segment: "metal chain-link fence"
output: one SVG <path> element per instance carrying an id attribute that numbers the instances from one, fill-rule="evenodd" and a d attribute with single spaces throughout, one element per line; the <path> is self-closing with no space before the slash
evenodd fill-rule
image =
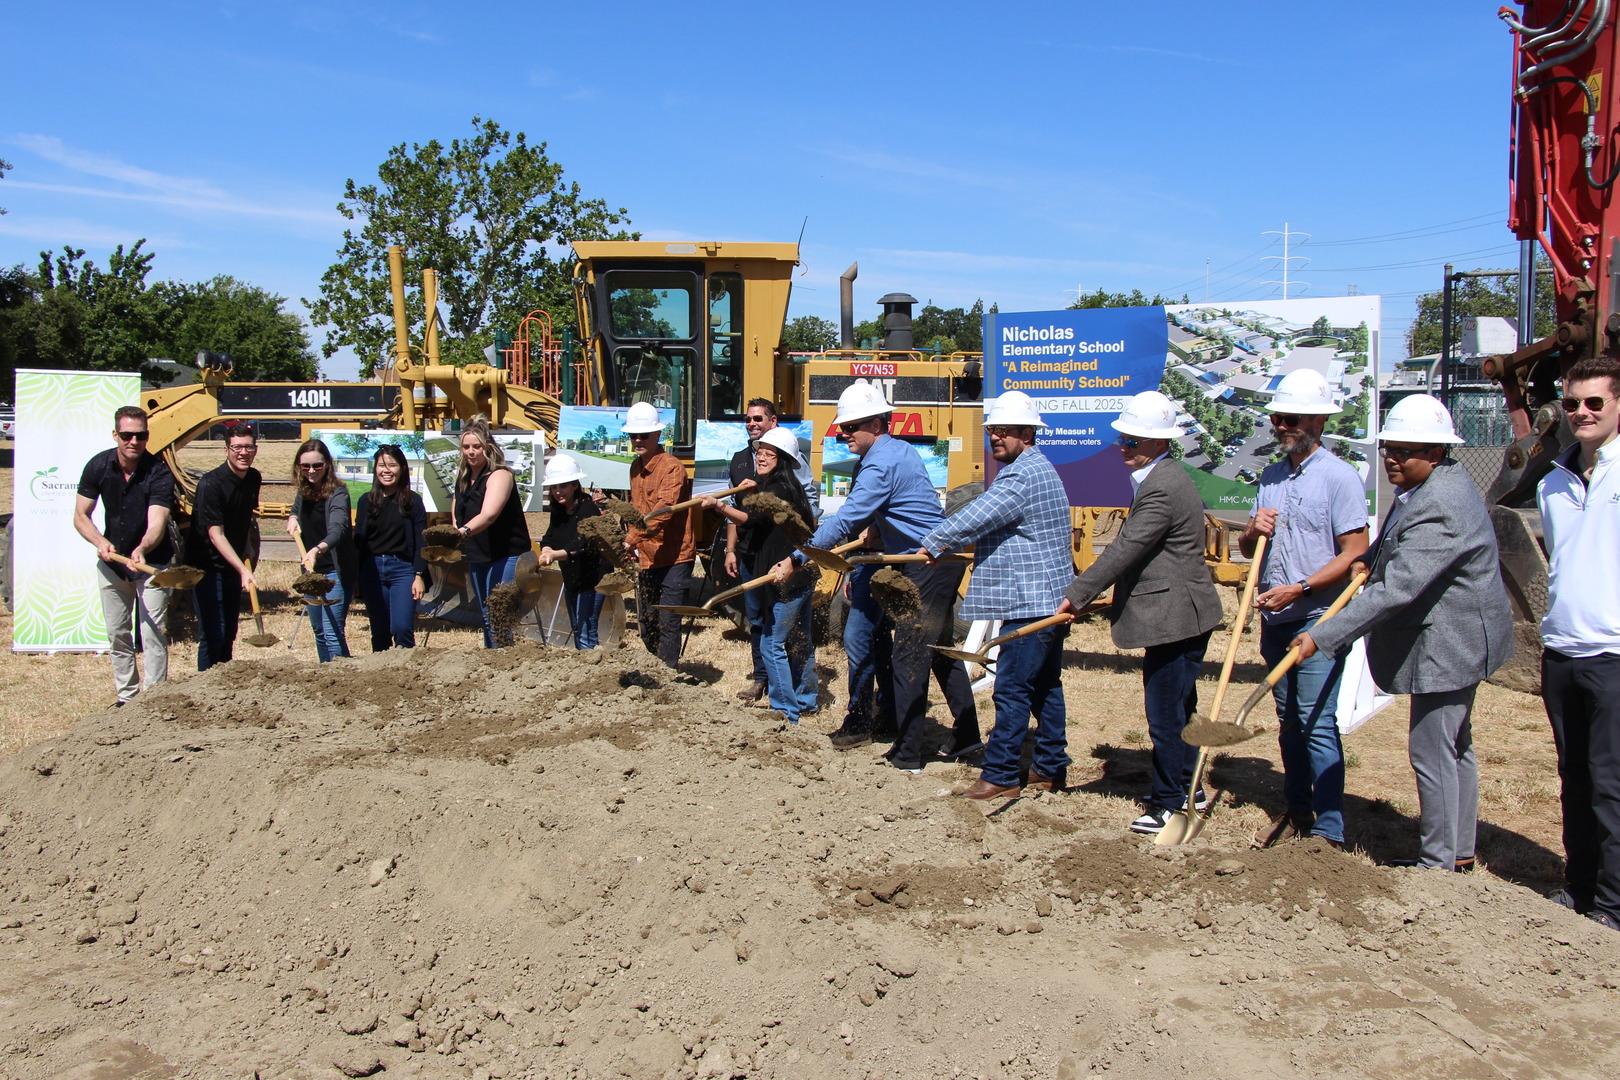
<path id="1" fill-rule="evenodd" d="M 1467 469 L 1483 498 L 1502 468 L 1506 445 L 1489 445 L 1483 446 L 1465 445 L 1450 448 L 1450 455 Z"/>

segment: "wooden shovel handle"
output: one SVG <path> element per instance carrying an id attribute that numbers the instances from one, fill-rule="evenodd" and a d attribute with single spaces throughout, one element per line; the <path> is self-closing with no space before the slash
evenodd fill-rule
<path id="1" fill-rule="evenodd" d="M 712 596 L 703 606 L 711 610 L 719 604 L 740 594 L 768 583 L 772 580 L 773 574 L 768 573 L 727 589 Z"/>
<path id="2" fill-rule="evenodd" d="M 155 568 L 143 562 L 138 562 L 117 552 L 112 552 L 112 559 L 145 574 L 154 575 L 158 573 Z"/>
<path id="3" fill-rule="evenodd" d="M 649 521 L 657 517 L 698 506 L 704 498 L 711 497 L 717 499 L 729 496 L 744 491 L 752 489 L 755 485 L 749 484 L 734 487 L 717 492 L 707 493 L 702 496 L 680 502 L 671 506 L 656 509 L 645 515 L 644 520 Z"/>
<path id="4" fill-rule="evenodd" d="M 1269 537 L 1262 535 L 1257 538 L 1254 551 L 1246 577 L 1244 588 L 1209 715 L 1211 719 L 1219 720 L 1240 639 L 1246 627 L 1250 608 Z"/>
<path id="5" fill-rule="evenodd" d="M 248 588 L 250 599 L 250 606 L 252 614 L 257 618 L 262 614 L 256 585 L 250 582 Z M 246 564 L 248 568 L 250 579 L 252 578 L 255 568 L 254 563 L 250 562 Z"/>
<path id="6" fill-rule="evenodd" d="M 1040 631 L 1050 627 L 1064 624 L 1072 621 L 1078 617 L 1078 613 L 1064 612 L 1033 621 L 1011 632 L 997 636 L 984 644 L 980 649 L 981 653 L 1014 640 Z"/>
<path id="7" fill-rule="evenodd" d="M 937 556 L 922 552 L 905 554 L 885 555 L 857 556 L 848 560 L 855 565 L 888 565 L 908 563 L 921 563 L 933 560 L 941 562 L 958 562 L 971 560 L 973 556 L 969 554 L 948 553 Z"/>
<path id="8" fill-rule="evenodd" d="M 1269 690 L 1294 666 L 1300 661 L 1301 650 L 1297 646 L 1290 649 L 1274 668 L 1269 672 L 1241 709 L 1237 721 L 1240 725 L 1248 713 L 1261 698 Z M 1317 621 L 1317 625 L 1330 619 L 1344 608 L 1367 579 L 1369 572 L 1363 571 L 1353 577 L 1347 586 Z"/>

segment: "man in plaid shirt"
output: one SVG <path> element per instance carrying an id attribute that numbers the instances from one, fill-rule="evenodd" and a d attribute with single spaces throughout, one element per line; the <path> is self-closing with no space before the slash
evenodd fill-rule
<path id="1" fill-rule="evenodd" d="M 993 457 L 1001 466 L 989 488 L 929 533 L 921 549 L 936 556 L 975 543 L 974 571 L 960 614 L 968 620 L 1002 620 L 1003 634 L 1050 615 L 1062 599 L 1064 585 L 1074 572 L 1070 503 L 1055 468 L 1035 445 L 1036 429 L 1046 426 L 1027 394 L 1013 390 L 998 397 L 987 410 L 985 424 Z M 1032 713 L 1039 727 L 1027 786 L 1050 791 L 1061 789 L 1069 760 L 1066 749 L 1066 713 L 1060 678 L 1063 643 L 1068 624 L 1057 624 L 1006 643 L 999 648 L 994 693 L 995 725 L 984 755 L 981 778 L 961 795 L 973 799 L 1015 798 L 1021 794 L 1022 747 Z"/>

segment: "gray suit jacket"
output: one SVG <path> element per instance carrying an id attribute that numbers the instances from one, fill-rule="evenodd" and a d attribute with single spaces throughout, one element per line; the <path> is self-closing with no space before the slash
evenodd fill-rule
<path id="1" fill-rule="evenodd" d="M 1332 655 L 1343 653 L 1354 639 L 1366 634 L 1369 666 L 1376 683 L 1387 691 L 1404 694 L 1448 692 L 1479 683 L 1514 654 L 1513 616 L 1500 575 L 1498 550 L 1489 514 L 1468 472 L 1460 464 L 1445 460 L 1416 488 L 1370 556 L 1368 583 L 1340 614 L 1310 631 L 1318 648 Z"/>
<path id="2" fill-rule="evenodd" d="M 1089 568 L 1071 583 L 1064 595 L 1079 608 L 1113 584 L 1114 592 L 1110 611 L 1113 642 L 1120 648 L 1140 648 L 1183 640 L 1213 630 L 1222 618 L 1221 602 L 1204 557 L 1204 503 L 1180 464 L 1168 459 L 1155 466 L 1139 488 L 1120 533 Z"/>

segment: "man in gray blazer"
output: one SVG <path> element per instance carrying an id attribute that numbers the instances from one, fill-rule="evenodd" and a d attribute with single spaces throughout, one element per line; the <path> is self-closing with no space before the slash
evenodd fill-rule
<path id="1" fill-rule="evenodd" d="M 1514 648 L 1512 614 L 1500 576 L 1498 550 L 1488 512 L 1465 468 L 1447 458 L 1446 446 L 1460 444 L 1445 406 L 1428 394 L 1403 398 L 1391 410 L 1380 435 L 1385 471 L 1398 493 L 1367 563 L 1356 563 L 1352 570 L 1372 569 L 1366 585 L 1340 614 L 1294 639 L 1306 659 L 1318 650 L 1340 656 L 1356 638 L 1367 635 L 1367 657 L 1373 679 L 1386 691 L 1412 695 L 1409 747 L 1420 799 L 1420 858 L 1403 864 L 1466 871 L 1474 865 L 1478 779 L 1469 718 L 1478 684 L 1511 657 Z"/>
<path id="2" fill-rule="evenodd" d="M 1152 785 L 1144 813 L 1130 824 L 1132 831 L 1148 834 L 1162 831 L 1171 813 L 1185 805 L 1197 752 L 1180 738 L 1197 705 L 1196 683 L 1210 636 L 1222 616 L 1221 602 L 1204 559 L 1204 504 L 1187 473 L 1168 456 L 1169 440 L 1180 435 L 1175 404 L 1156 390 L 1135 395 L 1112 426 L 1123 434 L 1119 441 L 1135 492 L 1130 512 L 1116 539 L 1066 590 L 1058 612 L 1075 612 L 1112 585 L 1114 590 L 1110 611 L 1113 642 L 1121 649 L 1145 648 L 1143 672 L 1144 700 L 1152 746 Z"/>

